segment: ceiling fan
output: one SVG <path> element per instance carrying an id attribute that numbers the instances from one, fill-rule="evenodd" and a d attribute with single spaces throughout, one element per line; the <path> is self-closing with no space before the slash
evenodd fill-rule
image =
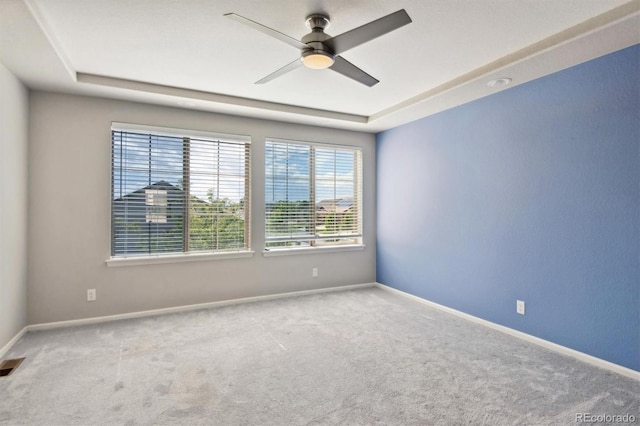
<path id="1" fill-rule="evenodd" d="M 264 84 L 278 77 L 303 65 L 313 69 L 323 69 L 328 68 L 369 87 L 380 82 L 339 55 L 347 50 L 376 38 L 412 22 L 406 11 L 402 9 L 395 12 L 351 30 L 336 36 L 332 37 L 324 32 L 330 23 L 329 17 L 323 14 L 313 14 L 307 17 L 306 26 L 312 31 L 299 41 L 280 32 L 249 19 L 234 13 L 228 13 L 224 15 L 239 22 L 284 42 L 300 50 L 300 59 L 295 60 L 258 81 L 254 84 Z"/>

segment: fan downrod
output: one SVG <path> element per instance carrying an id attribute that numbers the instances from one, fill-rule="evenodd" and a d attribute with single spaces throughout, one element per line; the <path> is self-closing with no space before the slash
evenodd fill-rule
<path id="1" fill-rule="evenodd" d="M 321 14 L 311 14 L 306 19 L 305 24 L 310 30 L 315 31 L 323 31 L 330 26 L 330 20 L 328 16 Z"/>

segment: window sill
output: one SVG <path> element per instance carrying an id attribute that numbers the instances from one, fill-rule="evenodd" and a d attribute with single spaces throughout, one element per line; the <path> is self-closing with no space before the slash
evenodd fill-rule
<path id="1" fill-rule="evenodd" d="M 142 256 L 119 258 L 110 258 L 105 261 L 108 267 L 112 267 L 133 266 L 155 264 L 177 263 L 199 261 L 217 260 L 252 257 L 255 251 L 235 251 L 233 252 L 209 253 L 199 253 L 166 255 Z"/>
<path id="2" fill-rule="evenodd" d="M 317 247 L 289 248 L 278 248 L 266 249 L 262 252 L 264 257 L 278 256 L 308 254 L 314 254 L 338 252 L 355 251 L 359 251 L 364 249 L 366 245 L 360 244 L 355 244 L 351 245 L 337 246 Z"/>

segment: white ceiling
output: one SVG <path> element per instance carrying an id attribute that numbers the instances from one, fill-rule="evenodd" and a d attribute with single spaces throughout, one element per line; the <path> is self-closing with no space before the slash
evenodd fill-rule
<path id="1" fill-rule="evenodd" d="M 307 0 L 0 0 L 0 61 L 30 88 L 132 100 L 201 110 L 374 132 L 383 130 L 504 89 L 490 87 L 485 83 L 497 77 L 511 77 L 516 85 L 640 42 L 640 0 Z M 297 49 L 223 16 L 228 11 L 240 14 L 300 40 L 308 31 L 303 22 L 310 13 L 323 12 L 332 18 L 327 34 L 336 35 L 403 8 L 413 19 L 413 23 L 346 52 L 342 56 L 381 81 L 371 89 L 329 70 L 312 70 L 301 67 L 262 86 L 253 83 L 298 57 Z"/>

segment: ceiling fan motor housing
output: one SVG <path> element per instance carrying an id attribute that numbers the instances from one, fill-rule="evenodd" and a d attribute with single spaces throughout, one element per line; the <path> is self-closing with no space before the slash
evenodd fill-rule
<path id="1" fill-rule="evenodd" d="M 322 69 L 330 67 L 334 62 L 334 53 L 327 48 L 323 42 L 331 37 L 323 31 L 328 27 L 330 23 L 328 16 L 318 14 L 314 14 L 307 17 L 306 22 L 307 27 L 311 29 L 311 32 L 303 37 L 301 41 L 309 47 L 301 51 L 301 60 L 306 67 L 314 69 Z"/>

